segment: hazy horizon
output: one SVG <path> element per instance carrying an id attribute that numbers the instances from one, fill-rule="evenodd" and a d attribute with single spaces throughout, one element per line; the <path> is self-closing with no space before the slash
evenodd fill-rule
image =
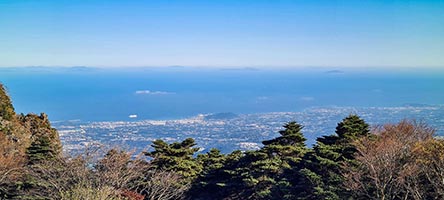
<path id="1" fill-rule="evenodd" d="M 0 82 L 6 86 L 16 106 L 18 112 L 47 112 L 52 120 L 67 120 L 76 119 L 97 121 L 110 120 L 130 120 L 129 115 L 138 115 L 138 119 L 170 119 L 188 117 L 203 113 L 233 112 L 238 114 L 252 113 L 299 111 L 306 108 L 322 106 L 378 107 L 393 106 L 401 106 L 408 103 L 421 104 L 442 104 L 444 97 L 443 88 L 444 70 L 416 70 L 412 69 L 398 70 L 364 70 L 356 68 L 348 69 L 339 69 L 311 68 L 282 70 L 245 68 L 241 69 L 220 69 L 176 67 L 168 68 L 89 68 L 85 67 L 69 68 L 38 68 L 0 68 Z"/>
<path id="2" fill-rule="evenodd" d="M 109 65 L 104 66 L 98 65 L 97 66 L 91 65 L 22 65 L 20 66 L 0 66 L 0 69 L 25 69 L 27 68 L 32 69 L 32 68 L 36 69 L 40 68 L 45 69 L 90 69 L 112 70 L 119 69 L 125 70 L 138 69 L 164 69 L 168 70 L 175 69 L 194 69 L 217 70 L 252 70 L 250 71 L 259 70 L 320 70 L 333 71 L 338 70 L 361 71 L 372 71 L 374 70 L 381 71 L 388 70 L 386 71 L 401 70 L 420 70 L 415 72 L 439 71 L 444 70 L 444 65 L 436 66 L 314 66 L 310 65 L 302 66 L 242 66 L 233 65 L 235 66 L 217 65 L 194 66 L 192 65 L 163 65 L 157 66 L 143 65 L 139 66 L 133 65 L 124 66 L 115 65 L 117 66 Z"/>

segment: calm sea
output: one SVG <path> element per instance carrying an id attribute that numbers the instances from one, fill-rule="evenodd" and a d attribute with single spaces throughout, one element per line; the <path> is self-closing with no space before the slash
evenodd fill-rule
<path id="1" fill-rule="evenodd" d="M 303 68 L 291 69 L 217 68 L 176 67 L 156 68 L 94 68 L 82 67 L 62 68 L 28 67 L 26 68 L 0 68 L 0 81 L 6 86 L 18 112 L 47 112 L 53 121 L 63 120 L 106 121 L 145 119 L 172 119 L 193 116 L 203 113 L 231 112 L 241 114 L 286 111 L 299 111 L 309 107 L 324 106 L 349 106 L 362 107 L 399 106 L 407 104 L 444 104 L 444 72 L 440 70 L 424 70 L 420 68 L 386 70 L 382 68 L 352 69 Z"/>

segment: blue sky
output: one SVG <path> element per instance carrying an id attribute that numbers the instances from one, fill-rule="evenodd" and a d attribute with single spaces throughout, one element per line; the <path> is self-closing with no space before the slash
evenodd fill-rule
<path id="1" fill-rule="evenodd" d="M 187 1 L 149 0 L 145 1 L 87 0 L 53 0 L 0 0 L 0 66 L 169 66 L 174 65 L 197 66 L 251 66 L 255 67 L 268 66 L 335 66 L 352 67 L 373 66 L 444 67 L 444 0 L 401 1 L 329 0 L 323 1 L 309 0 L 305 1 L 263 0 L 231 0 Z"/>

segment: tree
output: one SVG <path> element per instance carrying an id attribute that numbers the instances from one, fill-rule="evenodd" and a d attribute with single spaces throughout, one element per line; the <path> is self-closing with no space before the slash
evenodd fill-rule
<path id="1" fill-rule="evenodd" d="M 353 167 L 354 155 L 357 151 L 355 145 L 353 144 L 354 140 L 368 136 L 370 133 L 368 124 L 357 115 L 350 115 L 344 119 L 336 126 L 336 134 L 321 137 L 317 139 L 317 143 L 313 146 L 313 151 L 309 152 L 304 159 L 304 166 L 300 172 L 305 178 L 304 182 L 308 183 L 304 191 L 300 195 L 310 199 L 340 199 L 349 196 L 348 192 L 341 186 L 344 180 L 342 174 L 342 167 L 345 163 L 349 163 L 349 167 Z"/>
<path id="2" fill-rule="evenodd" d="M 145 196 L 145 199 L 154 200 L 177 200 L 186 198 L 185 194 L 189 188 L 189 185 L 180 184 L 183 180 L 182 176 L 172 171 L 165 171 L 151 170 L 149 172 L 149 176 L 146 177 L 146 181 L 141 185 L 144 189 L 141 193 Z"/>
<path id="3" fill-rule="evenodd" d="M 192 188 L 192 192 L 205 188 L 204 191 L 210 191 L 213 193 L 218 193 L 219 191 L 218 183 L 220 179 L 223 172 L 221 170 L 225 166 L 227 157 L 223 154 L 218 149 L 212 148 L 207 153 L 198 155 L 197 160 L 203 167 L 202 171 L 199 176 L 194 183 Z"/>
<path id="4" fill-rule="evenodd" d="M 198 155 L 197 160 L 201 163 L 203 167 L 202 174 L 207 174 L 211 172 L 212 171 L 222 168 L 225 160 L 226 160 L 226 156 L 220 152 L 220 150 L 213 148 L 211 149 L 207 153 Z"/>
<path id="5" fill-rule="evenodd" d="M 304 155 L 308 150 L 305 144 L 306 140 L 301 131 L 303 127 L 299 124 L 295 122 L 290 122 L 284 125 L 284 130 L 279 131 L 280 136 L 271 140 L 263 141 L 263 147 L 259 150 L 246 152 L 244 157 L 239 160 L 239 164 L 235 170 L 235 174 L 239 177 L 242 187 L 236 188 L 240 195 L 241 199 L 289 199 L 294 198 L 289 191 L 293 189 L 291 182 L 297 179 L 297 174 L 293 173 L 293 169 L 297 167 Z"/>
<path id="6" fill-rule="evenodd" d="M 151 146 L 154 148 L 154 151 L 148 152 L 144 154 L 152 158 L 151 164 L 155 169 L 163 171 L 172 171 L 177 173 L 184 178 L 184 184 L 190 183 L 202 171 L 202 167 L 196 160 L 193 156 L 199 149 L 199 148 L 194 147 L 196 144 L 193 138 L 188 138 L 181 142 L 176 142 L 169 144 L 161 140 L 155 140 Z"/>
<path id="7" fill-rule="evenodd" d="M 46 159 L 42 160 L 28 167 L 29 180 L 25 183 L 29 186 L 20 192 L 24 193 L 19 198 L 26 199 L 71 199 L 119 199 L 131 189 L 133 181 L 142 177 L 144 172 L 140 160 L 130 161 L 127 153 L 121 152 L 114 154 L 108 154 L 103 158 L 98 161 L 93 160 L 92 152 L 88 152 L 73 158 L 66 158 L 58 157 L 50 160 Z"/>
<path id="8" fill-rule="evenodd" d="M 421 173 L 412 150 L 418 143 L 422 143 L 431 140 L 434 133 L 434 130 L 424 124 L 404 120 L 397 124 L 388 124 L 378 129 L 372 137 L 362 138 L 356 141 L 357 153 L 356 159 L 357 163 L 357 167 L 348 167 L 344 174 L 345 180 L 345 187 L 353 192 L 353 197 L 361 199 L 424 199 L 425 190 L 417 187 L 424 184 Z M 428 151 L 418 151 L 419 155 Z"/>
<path id="9" fill-rule="evenodd" d="M 7 139 L 6 135 L 0 132 L 0 199 L 12 199 L 14 194 L 11 190 L 13 190 L 14 183 L 20 179 L 24 173 L 24 158 L 15 152 L 14 151 L 14 145 L 11 141 Z"/>
<path id="10" fill-rule="evenodd" d="M 12 120 L 15 116 L 14 107 L 13 109 L 12 103 L 5 89 L 1 83 L 0 85 L 0 119 L 8 120 Z"/>
<path id="11" fill-rule="evenodd" d="M 421 185 L 417 184 L 416 187 L 409 187 L 410 191 L 420 197 L 416 199 L 443 199 L 444 197 L 444 140 L 440 139 L 431 139 L 424 142 L 418 143 L 414 146 L 413 150 L 413 154 L 415 161 L 416 166 L 415 170 L 421 174 L 421 178 L 425 179 L 427 181 L 421 181 Z"/>
<path id="12" fill-rule="evenodd" d="M 137 183 L 141 181 L 145 178 L 145 171 L 149 170 L 150 165 L 139 156 L 135 158 L 131 158 L 134 152 L 128 152 L 114 148 L 108 151 L 105 156 L 97 161 L 94 167 L 98 182 L 106 182 L 108 185 L 117 190 L 131 191 L 138 187 Z"/>
<path id="13" fill-rule="evenodd" d="M 38 137 L 37 140 L 30 144 L 32 145 L 27 149 L 28 161 L 29 164 L 34 164 L 44 160 L 50 160 L 54 159 L 57 155 L 57 153 L 52 147 L 51 141 L 50 141 L 48 137 Z"/>
<path id="14" fill-rule="evenodd" d="M 46 114 L 42 113 L 40 116 L 29 114 L 25 116 L 19 117 L 24 127 L 25 127 L 30 131 L 31 145 L 27 148 L 26 152 L 29 164 L 34 164 L 40 161 L 53 159 L 61 156 L 62 149 L 58 133 L 55 129 L 51 127 L 49 120 Z"/>
<path id="15" fill-rule="evenodd" d="M 209 199 L 238 199 L 240 198 L 236 191 L 243 187 L 242 182 L 237 173 L 236 169 L 239 169 L 239 160 L 244 157 L 244 153 L 238 150 L 226 155 L 221 154 L 219 150 L 215 149 L 212 149 L 204 155 L 198 155 L 198 159 L 203 167 L 203 171 L 195 181 L 187 195 L 191 199 L 200 199 L 204 200 Z"/>

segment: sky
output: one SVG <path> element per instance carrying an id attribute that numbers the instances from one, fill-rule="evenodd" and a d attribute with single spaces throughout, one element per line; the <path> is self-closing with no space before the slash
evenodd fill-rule
<path id="1" fill-rule="evenodd" d="M 97 0 L 0 0 L 0 67 L 25 66 L 96 66 L 100 67 L 141 66 L 199 66 L 208 67 L 221 66 L 282 67 L 317 66 L 366 67 L 371 66 L 404 67 L 444 67 L 444 0 L 372 0 L 324 0 L 207 0 L 149 0 L 143 1 Z"/>

